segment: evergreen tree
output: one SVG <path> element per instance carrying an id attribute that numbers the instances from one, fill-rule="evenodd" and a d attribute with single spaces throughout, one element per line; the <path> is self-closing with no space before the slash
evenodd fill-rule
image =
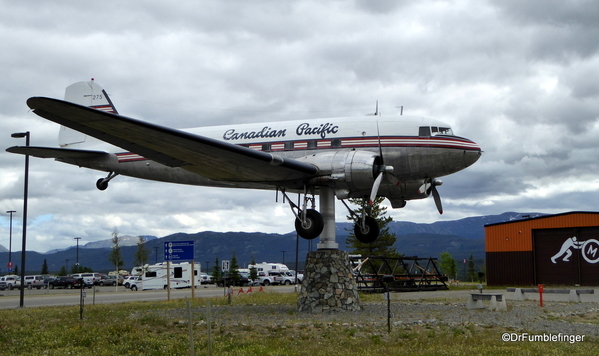
<path id="1" fill-rule="evenodd" d="M 145 241 L 143 237 L 138 235 L 137 250 L 135 254 L 134 265 L 137 266 L 143 266 L 148 263 L 150 253 L 149 249 L 145 246 Z"/>
<path id="2" fill-rule="evenodd" d="M 212 279 L 214 283 L 219 283 L 219 282 L 222 277 L 221 268 L 220 266 L 218 257 L 216 257 L 215 262 L 215 266 L 214 264 L 212 275 Z"/>
<path id="3" fill-rule="evenodd" d="M 47 261 L 48 260 L 44 259 L 42 268 L 41 273 L 42 275 L 46 275 L 49 274 L 48 265 L 47 266 Z"/>
<path id="4" fill-rule="evenodd" d="M 241 276 L 239 273 L 239 266 L 236 258 L 236 254 L 234 250 L 232 256 L 231 261 L 230 268 L 228 276 L 230 281 L 232 285 L 239 285 L 241 280 Z"/>
<path id="5" fill-rule="evenodd" d="M 472 282 L 477 278 L 477 274 L 476 272 L 474 258 L 472 252 L 471 254 L 468 263 L 468 275 L 467 277 L 470 282 Z"/>
<path id="6" fill-rule="evenodd" d="M 16 275 L 20 275 L 20 273 L 18 265 L 15 265 L 13 274 Z"/>
<path id="7" fill-rule="evenodd" d="M 71 268 L 71 274 L 84 273 L 88 273 L 93 272 L 93 269 L 89 268 L 91 267 L 87 267 L 80 265 L 73 265 Z"/>
<path id="8" fill-rule="evenodd" d="M 251 266 L 249 269 L 249 279 L 253 282 L 257 280 L 258 278 L 257 268 L 255 266 L 256 263 L 253 254 L 252 255 Z"/>
<path id="9" fill-rule="evenodd" d="M 119 244 L 118 231 L 115 230 L 112 234 L 113 238 L 112 239 L 113 247 L 108 259 L 109 261 L 113 263 L 117 272 L 117 274 L 120 269 L 120 267 L 124 265 L 124 263 L 122 259 L 121 248 Z"/>
<path id="10" fill-rule="evenodd" d="M 440 257 L 439 266 L 442 272 L 448 276 L 448 277 L 453 279 L 457 278 L 457 266 L 455 261 L 449 252 L 445 251 L 446 252 L 441 253 Z"/>
<path id="11" fill-rule="evenodd" d="M 352 228 L 346 240 L 346 246 L 351 254 L 360 254 L 364 258 L 370 256 L 392 257 L 393 258 L 402 257 L 395 249 L 396 234 L 389 231 L 389 223 L 393 220 L 391 216 L 386 216 L 387 208 L 380 205 L 386 199 L 383 197 L 377 197 L 370 209 L 370 216 L 377 221 L 380 229 L 380 233 L 378 239 L 372 243 L 361 243 L 356 237 Z M 364 209 L 362 203 L 363 199 L 349 199 L 350 203 L 362 206 L 355 212 L 361 215 Z M 370 273 L 377 273 L 380 263 L 373 261 L 364 266 L 367 268 L 371 266 L 373 270 L 364 271 Z M 348 219 L 352 220 L 349 215 Z"/>
<path id="12" fill-rule="evenodd" d="M 58 275 L 61 276 L 65 276 L 67 275 L 67 271 L 65 266 L 61 266 L 61 269 Z"/>

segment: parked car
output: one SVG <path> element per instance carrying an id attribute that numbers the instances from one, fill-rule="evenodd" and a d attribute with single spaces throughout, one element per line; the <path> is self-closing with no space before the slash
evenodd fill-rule
<path id="1" fill-rule="evenodd" d="M 82 278 L 87 286 L 92 286 L 100 283 L 101 276 L 99 273 L 80 273 L 71 275 L 73 278 L 77 279 Z"/>
<path id="2" fill-rule="evenodd" d="M 29 276 L 25 276 L 25 287 L 29 289 L 35 288 L 38 289 L 46 288 L 47 286 L 44 282 L 44 277 L 40 275 L 27 275 Z"/>
<path id="3" fill-rule="evenodd" d="M 99 283 L 99 285 L 104 286 L 111 286 L 122 285 L 124 280 L 125 279 L 121 276 L 107 275 L 109 276 L 103 276 Z"/>
<path id="4" fill-rule="evenodd" d="M 240 280 L 234 283 L 233 282 L 230 277 L 228 273 L 224 273 L 220 280 L 217 282 L 217 286 L 221 287 L 224 286 L 228 286 L 232 285 L 237 286 L 246 286 L 250 285 L 249 277 L 249 273 L 247 272 L 238 272 L 240 276 Z"/>
<path id="5" fill-rule="evenodd" d="M 211 284 L 213 283 L 212 276 L 208 275 L 207 273 L 201 272 L 200 275 L 201 283 L 204 284 Z"/>
<path id="6" fill-rule="evenodd" d="M 130 276 L 126 277 L 123 283 L 123 286 L 125 286 L 125 288 L 130 288 L 131 284 L 139 280 L 139 276 Z"/>
<path id="7" fill-rule="evenodd" d="M 15 288 L 19 288 L 21 285 L 20 276 L 14 275 L 8 275 L 0 277 L 0 290 L 8 289 L 11 290 Z"/>
<path id="8" fill-rule="evenodd" d="M 85 287 L 85 282 L 81 279 L 76 279 L 72 277 L 68 276 L 62 276 L 55 279 L 54 279 L 49 282 L 49 287 L 50 289 L 59 288 L 69 289 L 76 288 L 80 288 Z"/>

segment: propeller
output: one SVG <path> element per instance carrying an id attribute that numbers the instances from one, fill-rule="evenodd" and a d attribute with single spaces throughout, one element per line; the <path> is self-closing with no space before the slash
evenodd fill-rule
<path id="1" fill-rule="evenodd" d="M 426 182 L 420 187 L 419 192 L 422 194 L 426 192 L 428 196 L 429 195 L 433 194 L 433 198 L 438 211 L 441 214 L 443 214 L 443 209 L 440 196 L 438 191 L 436 187 L 442 185 L 443 181 L 439 179 L 435 179 L 433 178 Z"/>
<path id="2" fill-rule="evenodd" d="M 437 186 L 436 182 L 434 180 L 433 182 L 431 192 L 433 196 L 435 204 L 439 213 L 439 214 L 443 214 L 443 209 L 440 196 L 436 187 Z M 438 181 L 440 183 L 437 185 L 442 185 L 442 181 Z"/>
<path id="3" fill-rule="evenodd" d="M 382 148 L 379 129 L 377 121 L 377 131 L 379 147 L 379 155 L 380 163 L 377 167 L 379 172 L 373 184 L 371 192 L 368 203 L 371 207 L 373 205 L 378 193 L 383 177 L 386 177 L 392 184 L 397 185 L 399 184 L 399 180 L 393 175 L 394 168 L 391 166 L 386 166 L 384 163 Z M 377 113 L 378 111 L 378 100 L 377 102 Z"/>

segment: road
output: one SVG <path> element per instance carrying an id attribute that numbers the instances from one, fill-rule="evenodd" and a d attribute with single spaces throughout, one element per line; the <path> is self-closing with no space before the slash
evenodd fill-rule
<path id="1" fill-rule="evenodd" d="M 147 291 L 132 291 L 121 286 L 117 288 L 113 287 L 102 287 L 98 286 L 90 289 L 84 289 L 85 295 L 84 301 L 86 305 L 117 303 L 135 301 L 167 301 L 167 291 L 163 290 Z M 38 290 L 25 290 L 24 299 L 24 307 L 64 306 L 67 305 L 79 305 L 80 301 L 80 289 L 74 289 L 70 290 L 62 289 L 58 289 L 50 290 L 46 289 Z M 5 290 L 0 292 L 0 309 L 8 309 L 19 308 L 20 300 L 20 291 L 16 290 Z M 202 298 L 225 296 L 225 289 L 211 285 L 204 287 L 196 288 L 195 293 L 195 297 Z M 191 298 L 191 289 L 180 289 L 178 290 L 171 290 L 171 299 Z M 264 288 L 270 291 L 285 293 L 294 292 L 295 286 L 270 286 Z M 240 287 L 236 287 L 235 292 L 236 294 Z M 247 290 L 246 286 L 243 290 Z"/>

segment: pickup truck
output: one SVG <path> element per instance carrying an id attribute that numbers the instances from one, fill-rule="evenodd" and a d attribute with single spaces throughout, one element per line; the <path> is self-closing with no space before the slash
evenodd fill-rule
<path id="1" fill-rule="evenodd" d="M 85 282 L 81 279 L 76 279 L 72 277 L 59 277 L 50 281 L 49 282 L 49 289 L 60 288 L 70 289 L 75 288 L 80 288 L 85 286 Z"/>
<path id="2" fill-rule="evenodd" d="M 21 285 L 20 276 L 14 275 L 8 275 L 0 277 L 0 290 L 4 290 L 7 289 L 11 290 L 16 288 L 20 288 Z"/>
<path id="3" fill-rule="evenodd" d="M 275 285 L 284 283 L 283 282 L 283 277 L 280 272 L 269 272 L 268 274 L 265 272 L 258 272 L 258 277 L 255 283 L 264 286 Z"/>

